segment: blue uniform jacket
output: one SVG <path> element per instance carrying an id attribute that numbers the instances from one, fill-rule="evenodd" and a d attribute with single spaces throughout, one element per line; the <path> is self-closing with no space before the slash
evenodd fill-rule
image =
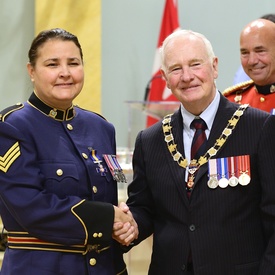
<path id="1" fill-rule="evenodd" d="M 102 154 L 116 154 L 115 131 L 113 126 L 97 114 L 79 108 L 75 106 L 65 111 L 53 109 L 42 102 L 33 93 L 28 102 L 12 112 L 8 111 L 1 116 L 0 129 L 0 212 L 4 226 L 8 236 L 8 247 L 5 252 L 1 273 L 7 275 L 29 274 L 50 275 L 64 274 L 69 275 L 82 274 L 110 275 L 117 274 L 127 274 L 119 246 L 112 238 L 112 229 L 114 218 L 113 205 L 117 205 L 117 185 L 103 159 Z M 94 160 L 102 160 L 102 168 Z"/>

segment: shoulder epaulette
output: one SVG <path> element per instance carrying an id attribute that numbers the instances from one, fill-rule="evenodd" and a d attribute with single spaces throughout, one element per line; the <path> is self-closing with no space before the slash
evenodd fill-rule
<path id="1" fill-rule="evenodd" d="M 0 112 L 0 121 L 4 121 L 7 116 L 13 112 L 20 109 L 24 107 L 24 104 L 22 103 L 18 103 L 16 104 L 6 108 Z"/>
<path id="2" fill-rule="evenodd" d="M 76 107 L 82 110 L 87 111 L 99 116 L 100 117 L 107 121 L 107 119 L 100 114 L 90 110 L 86 109 L 83 108 L 78 106 L 79 105 L 74 105 L 74 107 Z"/>
<path id="3" fill-rule="evenodd" d="M 224 96 L 227 96 L 238 91 L 240 92 L 240 93 L 248 88 L 252 85 L 254 85 L 254 81 L 252 80 L 247 80 L 249 81 L 242 82 L 233 86 L 230 87 L 224 90 L 222 93 Z"/>
<path id="4" fill-rule="evenodd" d="M 93 112 L 96 116 L 97 115 L 103 119 L 107 121 L 107 119 L 100 114 L 92 111 L 92 114 Z"/>

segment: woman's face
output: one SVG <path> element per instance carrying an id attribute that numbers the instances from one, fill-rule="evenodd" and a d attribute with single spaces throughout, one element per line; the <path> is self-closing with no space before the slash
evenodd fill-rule
<path id="1" fill-rule="evenodd" d="M 74 98 L 80 93 L 84 83 L 84 70 L 79 48 L 71 41 L 65 41 L 57 39 L 53 39 L 44 43 L 38 50 L 36 62 L 34 67 L 30 64 L 27 65 L 28 72 L 34 85 L 34 89 L 38 97 L 48 105 L 60 109 L 66 109 L 70 107 Z"/>

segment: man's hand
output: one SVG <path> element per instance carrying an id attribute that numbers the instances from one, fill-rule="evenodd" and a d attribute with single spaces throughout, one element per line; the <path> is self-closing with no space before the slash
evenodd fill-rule
<path id="1" fill-rule="evenodd" d="M 114 206 L 115 214 L 115 216 L 113 228 L 113 238 L 123 245 L 129 246 L 133 240 L 137 238 L 139 233 L 137 224 L 134 219 L 132 214 L 130 211 L 128 206 L 123 202 L 121 202 L 119 206 L 119 207 Z"/>

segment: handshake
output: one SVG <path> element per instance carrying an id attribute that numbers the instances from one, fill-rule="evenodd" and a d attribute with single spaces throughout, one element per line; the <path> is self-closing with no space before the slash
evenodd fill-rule
<path id="1" fill-rule="evenodd" d="M 138 238 L 139 233 L 137 224 L 133 217 L 132 213 L 130 211 L 128 206 L 123 202 L 121 202 L 118 207 L 114 205 L 114 219 L 113 232 L 112 237 L 117 241 L 123 245 L 129 246 L 132 242 L 134 240 Z"/>

